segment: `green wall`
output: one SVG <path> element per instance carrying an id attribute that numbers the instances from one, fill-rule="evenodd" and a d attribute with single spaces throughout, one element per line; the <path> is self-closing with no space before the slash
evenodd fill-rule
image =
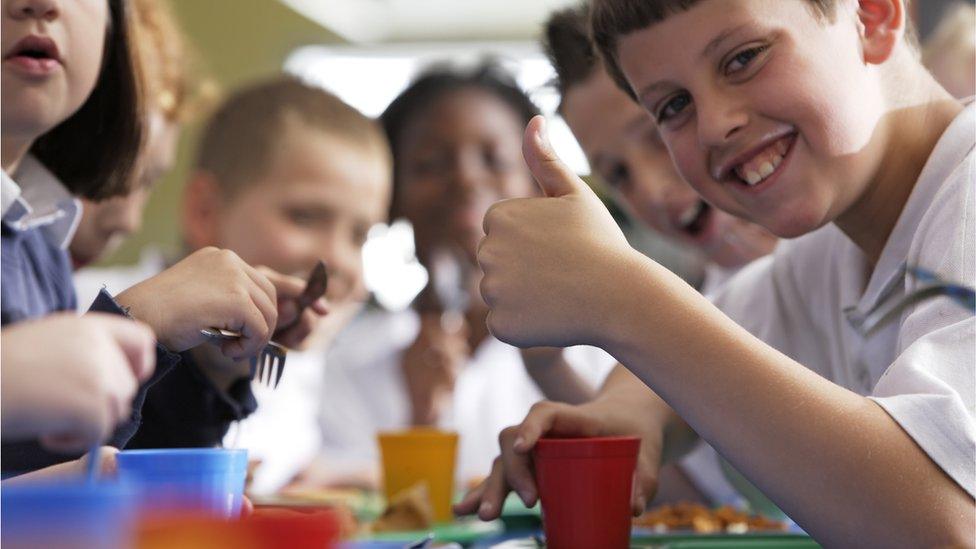
<path id="1" fill-rule="evenodd" d="M 202 67 L 224 91 L 257 78 L 278 72 L 288 54 L 302 45 L 341 42 L 340 38 L 275 0 L 169 0 L 191 47 L 195 49 Z M 192 159 L 200 124 L 199 120 L 186 128 L 181 136 L 175 169 L 159 182 L 148 204 L 143 229 L 135 235 L 116 253 L 102 264 L 132 263 L 137 260 L 141 248 L 146 245 L 160 246 L 167 250 L 176 250 L 178 246 L 178 206 L 184 179 Z"/>

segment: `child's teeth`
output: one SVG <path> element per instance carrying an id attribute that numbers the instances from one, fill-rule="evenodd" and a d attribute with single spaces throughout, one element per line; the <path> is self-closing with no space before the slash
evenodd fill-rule
<path id="1" fill-rule="evenodd" d="M 694 204 L 685 210 L 679 218 L 679 222 L 680 226 L 684 227 L 690 225 L 696 218 L 699 212 L 699 204 Z"/>
<path id="2" fill-rule="evenodd" d="M 780 140 L 748 162 L 740 166 L 736 169 L 736 173 L 750 186 L 754 186 L 768 177 L 777 169 L 784 159 L 784 155 L 788 149 L 788 145 L 784 140 Z"/>

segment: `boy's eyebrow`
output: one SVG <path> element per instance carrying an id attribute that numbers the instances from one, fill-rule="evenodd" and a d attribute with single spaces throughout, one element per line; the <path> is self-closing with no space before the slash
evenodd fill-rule
<path id="1" fill-rule="evenodd" d="M 724 41 L 744 28 L 748 24 L 742 24 L 738 26 L 730 29 L 727 29 L 711 40 L 704 48 L 700 56 L 702 58 L 708 58 Z"/>
<path id="2" fill-rule="evenodd" d="M 726 40 L 749 25 L 747 24 L 742 24 L 730 29 L 727 29 L 716 36 L 704 47 L 699 57 L 703 59 L 708 57 Z M 638 95 L 639 98 L 644 98 L 656 89 L 668 85 L 664 82 L 656 82 L 642 89 Z"/>

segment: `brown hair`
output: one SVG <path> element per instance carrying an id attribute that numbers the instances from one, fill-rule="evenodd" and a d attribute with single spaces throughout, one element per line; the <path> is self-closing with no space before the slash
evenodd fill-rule
<path id="1" fill-rule="evenodd" d="M 699 0 L 593 0 L 590 17 L 591 39 L 602 57 L 607 70 L 617 85 L 636 101 L 637 97 L 627 81 L 619 65 L 617 50 L 619 38 L 632 32 L 646 28 L 665 19 L 670 16 L 687 10 L 699 2 Z M 834 17 L 838 0 L 805 0 L 816 14 L 830 19 Z M 911 19 L 907 18 L 905 37 L 911 45 L 917 44 L 917 39 Z M 910 0 L 904 0 L 907 14 Z"/>
<path id="2" fill-rule="evenodd" d="M 141 149 L 144 132 L 144 119 L 142 101 L 142 86 L 137 59 L 133 51 L 129 7 L 125 0 L 108 0 L 110 20 L 107 29 L 100 74 L 91 93 L 79 110 L 35 141 L 30 151 L 75 195 L 94 200 L 127 194 L 134 179 L 132 174 Z"/>
<path id="3" fill-rule="evenodd" d="M 166 0 L 133 0 L 135 24 L 135 43 L 143 70 L 148 107 L 158 110 L 168 122 L 183 123 L 195 114 L 216 95 L 216 86 L 211 80 L 200 77 L 196 70 L 198 63 L 195 53 L 189 48 Z"/>
<path id="4" fill-rule="evenodd" d="M 212 116 L 203 132 L 195 167 L 214 176 L 224 192 L 231 196 L 263 175 L 270 168 L 277 145 L 288 130 L 296 126 L 321 131 L 374 152 L 386 162 L 390 162 L 389 148 L 379 124 L 325 90 L 307 85 L 291 76 L 279 76 L 244 87 L 231 94 Z"/>
<path id="5" fill-rule="evenodd" d="M 564 100 L 569 89 L 587 80 L 600 65 L 600 60 L 588 35 L 588 8 L 586 4 L 576 6 L 554 12 L 546 22 L 542 45 L 556 73 L 555 85 L 561 97 L 558 111 L 562 111 Z"/>

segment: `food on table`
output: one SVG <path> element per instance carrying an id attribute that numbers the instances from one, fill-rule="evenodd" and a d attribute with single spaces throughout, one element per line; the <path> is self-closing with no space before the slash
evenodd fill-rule
<path id="1" fill-rule="evenodd" d="M 426 483 L 418 483 L 407 489 L 397 493 L 390 501 L 385 511 L 371 526 L 372 532 L 383 532 L 420 530 L 430 528 L 434 522 L 434 513 Z"/>
<path id="2" fill-rule="evenodd" d="M 713 510 L 699 504 L 681 502 L 673 505 L 663 505 L 652 508 L 633 521 L 634 526 L 650 528 L 660 532 L 687 530 L 705 534 L 714 533 L 742 533 L 762 531 L 781 531 L 786 529 L 786 524 L 772 520 L 760 515 L 752 515 L 729 506 L 724 506 Z"/>

